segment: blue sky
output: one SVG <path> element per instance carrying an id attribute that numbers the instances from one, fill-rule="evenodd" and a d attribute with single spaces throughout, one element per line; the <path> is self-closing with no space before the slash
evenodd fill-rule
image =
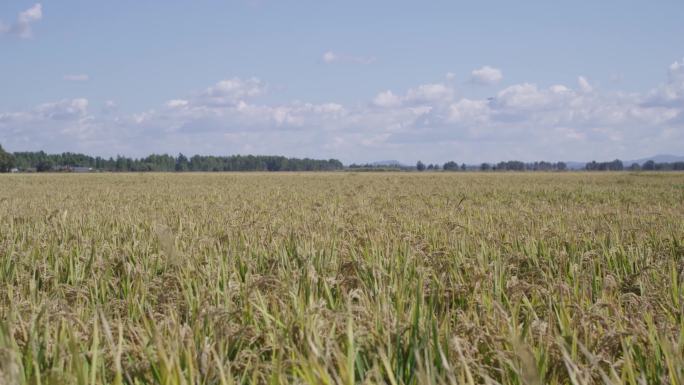
<path id="1" fill-rule="evenodd" d="M 267 0 L 217 1 L 132 1 L 101 2 L 66 0 L 0 2 L 0 143 L 9 150 L 79 151 L 93 154 L 142 156 L 151 153 L 225 154 L 248 153 L 338 158 L 347 163 L 391 159 L 407 162 L 494 161 L 509 159 L 583 160 L 642 157 L 659 153 L 683 154 L 684 140 L 684 1 L 469 2 L 439 1 L 277 1 Z"/>

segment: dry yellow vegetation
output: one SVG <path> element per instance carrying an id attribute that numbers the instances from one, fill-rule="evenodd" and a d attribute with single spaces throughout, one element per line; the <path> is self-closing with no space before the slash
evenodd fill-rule
<path id="1" fill-rule="evenodd" d="M 156 174 L 0 175 L 0 384 L 228 384 L 249 383 L 350 384 L 357 383 L 420 384 L 500 383 L 505 384 L 682 383 L 684 376 L 684 174 L 574 173 L 556 174 L 398 173 L 314 173 L 306 174 Z"/>

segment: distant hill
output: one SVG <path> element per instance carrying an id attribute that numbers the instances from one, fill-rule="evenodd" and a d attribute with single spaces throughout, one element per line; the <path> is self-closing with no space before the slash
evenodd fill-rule
<path id="1" fill-rule="evenodd" d="M 641 165 L 650 160 L 652 160 L 657 163 L 667 163 L 680 162 L 684 161 L 684 156 L 680 156 L 665 154 L 661 154 L 650 157 L 632 160 L 623 161 L 624 166 L 628 166 L 634 163 Z"/>
<path id="2" fill-rule="evenodd" d="M 582 162 L 568 161 L 569 162 L 565 162 L 567 166 L 568 169 L 573 170 L 580 170 L 585 168 L 586 164 L 586 162 Z"/>

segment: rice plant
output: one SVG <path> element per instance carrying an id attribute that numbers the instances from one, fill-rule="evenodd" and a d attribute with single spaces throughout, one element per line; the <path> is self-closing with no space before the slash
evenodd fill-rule
<path id="1" fill-rule="evenodd" d="M 531 174 L 304 173 L 300 174 L 154 174 L 0 175 L 0 384 L 453 384 L 680 384 L 684 379 L 684 177 L 683 173 Z"/>

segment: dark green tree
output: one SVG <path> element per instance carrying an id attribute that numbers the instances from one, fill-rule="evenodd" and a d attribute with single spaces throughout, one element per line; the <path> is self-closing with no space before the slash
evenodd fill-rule
<path id="1" fill-rule="evenodd" d="M 48 172 L 53 170 L 54 166 L 52 160 L 48 159 L 43 159 L 38 162 L 35 167 L 37 172 Z"/>
<path id="2" fill-rule="evenodd" d="M 451 161 L 444 163 L 444 164 L 442 168 L 445 171 L 457 171 L 459 170 L 459 166 L 456 162 L 452 161 Z"/>
<path id="3" fill-rule="evenodd" d="M 185 156 L 181 153 L 179 153 L 179 154 L 176 161 L 175 167 L 175 171 L 187 171 L 189 167 L 188 166 L 188 162 L 189 164 L 187 157 Z"/>
<path id="4" fill-rule="evenodd" d="M 655 170 L 655 163 L 653 160 L 649 160 L 645 162 L 642 167 L 643 170 L 648 170 L 650 171 Z"/>
<path id="5" fill-rule="evenodd" d="M 14 167 L 15 161 L 14 156 L 3 149 L 2 145 L 0 145 L 0 172 L 8 172 Z"/>

